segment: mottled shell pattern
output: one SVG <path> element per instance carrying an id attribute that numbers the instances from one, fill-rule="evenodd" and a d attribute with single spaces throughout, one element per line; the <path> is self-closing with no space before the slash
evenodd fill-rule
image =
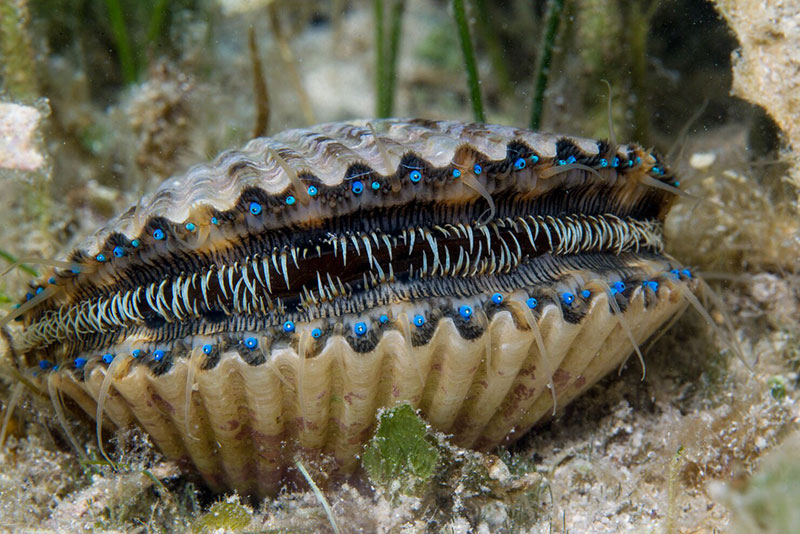
<path id="1" fill-rule="evenodd" d="M 278 490 L 296 454 L 325 456 L 344 472 L 352 470 L 375 425 L 377 409 L 408 401 L 438 430 L 452 434 L 456 444 L 485 450 L 517 438 L 625 361 L 634 349 L 686 307 L 685 295 L 695 287 L 691 272 L 663 255 L 662 222 L 676 191 L 673 177 L 656 155 L 641 148 L 491 125 L 415 120 L 380 120 L 369 122 L 331 123 L 254 140 L 161 185 L 155 193 L 116 218 L 77 248 L 63 265 L 33 283 L 25 302 L 4 320 L 18 319 L 24 325 L 6 335 L 19 370 L 45 391 L 58 392 L 109 426 L 141 425 L 165 455 L 199 471 L 211 488 L 264 496 Z"/>

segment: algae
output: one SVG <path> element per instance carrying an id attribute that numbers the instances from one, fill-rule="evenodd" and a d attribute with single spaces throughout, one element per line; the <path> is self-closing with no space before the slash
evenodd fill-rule
<path id="1" fill-rule="evenodd" d="M 216 502 L 210 506 L 208 510 L 196 520 L 192 527 L 192 534 L 209 534 L 220 531 L 227 532 L 240 532 L 250 525 L 252 520 L 252 511 L 233 498 L 223 501 Z"/>
<path id="2" fill-rule="evenodd" d="M 1 63 L 2 69 L 2 87 L 9 97 L 23 103 L 31 103 L 38 95 L 38 86 L 35 74 L 36 70 L 34 58 L 34 53 L 28 28 L 30 16 L 27 0 L 2 0 L 0 4 L 0 56 L 4 57 Z"/>
<path id="3" fill-rule="evenodd" d="M 373 482 L 384 486 L 397 485 L 397 491 L 411 492 L 430 481 L 439 459 L 439 452 L 431 441 L 427 425 L 408 404 L 402 404 L 383 411 L 378 416 L 378 427 L 372 439 L 368 444 L 362 456 L 362 463 Z"/>

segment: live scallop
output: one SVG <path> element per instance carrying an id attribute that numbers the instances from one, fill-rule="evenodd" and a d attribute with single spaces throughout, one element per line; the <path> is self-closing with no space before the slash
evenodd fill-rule
<path id="1" fill-rule="evenodd" d="M 334 123 L 257 139 L 165 183 L 153 194 L 108 223 L 32 286 L 24 302 L 3 320 L 6 345 L 19 371 L 45 393 L 66 395 L 101 424 L 118 427 L 140 424 L 165 455 L 197 470 L 211 488 L 261 496 L 277 492 L 296 455 L 332 457 L 339 472 L 352 471 L 380 408 L 408 401 L 438 430 L 452 434 L 455 444 L 485 450 L 518 438 L 624 362 L 640 344 L 686 307 L 698 282 L 689 270 L 663 254 L 662 222 L 677 191 L 674 176 L 657 155 L 641 148 L 491 125 L 415 120 L 379 120 L 370 122 Z"/>

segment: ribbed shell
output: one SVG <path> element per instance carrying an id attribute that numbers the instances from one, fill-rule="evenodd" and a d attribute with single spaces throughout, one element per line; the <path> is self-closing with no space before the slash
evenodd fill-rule
<path id="1" fill-rule="evenodd" d="M 556 142 L 564 136 L 497 125 L 467 124 L 451 121 L 413 121 L 387 119 L 323 124 L 310 129 L 287 130 L 269 138 L 258 138 L 251 141 L 242 149 L 223 152 L 211 163 L 194 166 L 185 175 L 168 179 L 150 197 L 145 197 L 137 207 L 113 219 L 79 247 L 93 257 L 110 233 L 119 232 L 132 239 L 140 234 L 149 217 L 162 217 L 177 224 L 184 222 L 198 205 L 207 205 L 221 211 L 232 209 L 245 188 L 257 187 L 276 195 L 291 189 L 291 179 L 282 165 L 274 156 L 275 152 L 296 174 L 311 173 L 323 184 L 334 186 L 342 182 L 350 165 L 365 162 L 378 173 L 388 175 L 396 171 L 403 155 L 410 151 L 416 152 L 432 165 L 441 167 L 450 164 L 458 147 L 468 144 L 495 161 L 505 158 L 508 143 L 512 140 L 522 141 L 543 157 L 555 157 Z M 296 210 L 288 221 L 300 223 L 331 215 L 333 211 L 312 207 Z M 466 187 L 455 192 L 450 187 L 442 191 L 439 200 L 466 201 L 480 197 L 475 191 Z M 597 155 L 598 141 L 571 136 L 570 140 L 587 155 Z M 335 207 L 335 213 L 340 215 L 364 206 L 362 198 L 359 202 Z M 414 201 L 413 196 L 404 195 L 390 200 L 397 204 Z M 617 148 L 618 153 L 625 153 L 633 147 L 624 145 Z"/>
<path id="2" fill-rule="evenodd" d="M 473 341 L 462 338 L 449 318 L 441 320 L 429 344 L 414 347 L 401 330 L 386 331 L 375 350 L 365 354 L 356 353 L 342 336 L 331 337 L 320 354 L 308 360 L 290 346 L 268 352 L 266 363 L 250 366 L 235 352 L 226 353 L 212 370 L 196 370 L 187 434 L 185 397 L 189 359 L 179 359 L 167 373 L 157 377 L 144 365 L 119 366 L 106 405 L 106 413 L 118 427 L 139 421 L 165 455 L 195 466 L 213 490 L 235 489 L 245 494 L 268 495 L 277 492 L 296 455 L 326 453 L 336 459 L 338 471 L 349 472 L 356 467 L 357 457 L 373 430 L 377 409 L 409 401 L 438 430 L 452 434 L 455 444 L 485 450 L 519 438 L 536 423 L 551 416 L 554 401 L 548 384 L 553 380 L 559 409 L 625 361 L 634 348 L 621 323 L 626 322 L 638 344 L 643 342 L 687 305 L 682 293 L 691 290 L 691 283 L 669 278 L 660 284 L 657 295 L 643 286 L 632 290 L 625 313 L 615 315 L 605 293 L 594 298 L 584 319 L 575 325 L 564 320 L 560 307 L 550 303 L 534 314 L 524 305 L 525 293 L 509 295 L 507 310 L 494 314 L 484 334 Z M 58 375 L 58 386 L 93 416 L 106 368 L 99 365 L 88 371 L 85 383 L 70 374 Z M 536 342 L 535 327 L 541 332 L 546 358 Z"/>

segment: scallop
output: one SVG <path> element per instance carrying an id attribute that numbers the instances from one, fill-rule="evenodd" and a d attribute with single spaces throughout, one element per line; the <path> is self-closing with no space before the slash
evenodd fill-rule
<path id="1" fill-rule="evenodd" d="M 297 455 L 325 458 L 332 473 L 352 472 L 380 408 L 409 402 L 436 428 L 460 445 L 485 451 L 518 438 L 634 355 L 641 360 L 638 346 L 685 308 L 698 282 L 689 271 L 663 253 L 662 222 L 677 191 L 675 177 L 656 154 L 638 147 L 491 125 L 419 120 L 377 120 L 326 124 L 254 140 L 165 182 L 151 195 L 109 222 L 40 279 L 34 280 L 24 301 L 3 320 L 6 346 L 20 372 L 44 392 L 68 398 L 98 421 L 98 428 L 140 425 L 166 456 L 199 473 L 211 489 L 260 496 L 277 493 Z"/>

